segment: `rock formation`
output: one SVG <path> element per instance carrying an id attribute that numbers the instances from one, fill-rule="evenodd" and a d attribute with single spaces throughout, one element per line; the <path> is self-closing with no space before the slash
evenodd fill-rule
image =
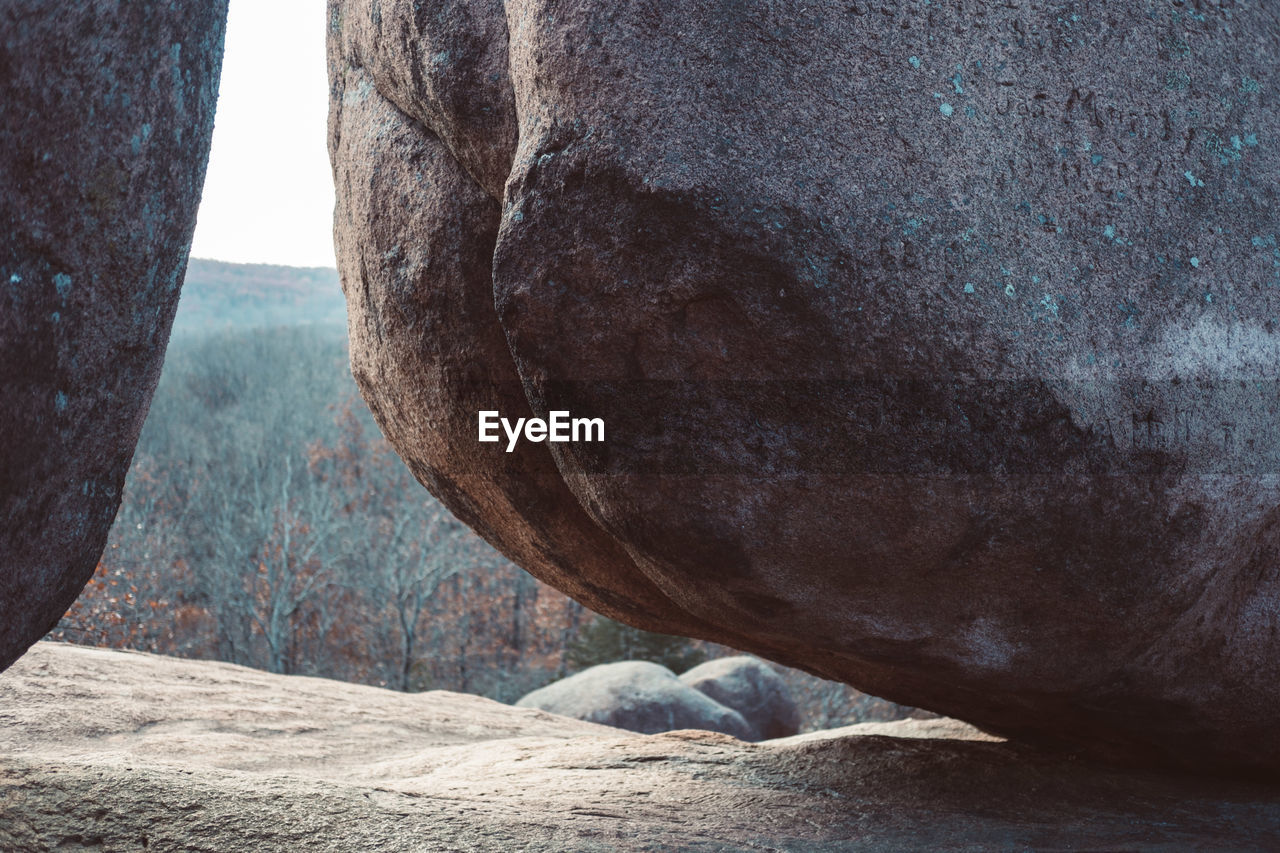
<path id="1" fill-rule="evenodd" d="M 1274 429 L 1280 400 L 1280 11 L 1272 4 L 785 2 L 445 2 L 424 13 L 407 0 L 330 0 L 331 147 L 339 196 L 336 231 L 358 381 L 385 432 L 422 481 L 468 523 L 527 569 L 596 609 L 642 627 L 710 638 L 1012 736 L 1130 758 L 1274 771 L 1280 767 L 1280 430 Z M 478 409 L 513 418 L 562 410 L 606 421 L 605 444 L 478 444 Z"/>
<path id="2" fill-rule="evenodd" d="M 538 709 L 555 714 L 644 734 L 653 734 L 684 729 L 698 729 L 726 734 L 745 740 L 759 740 L 756 728 L 736 710 L 685 684 L 663 665 L 643 661 L 623 661 L 592 667 L 529 693 L 516 702 L 516 707 Z"/>
<path id="3" fill-rule="evenodd" d="M 801 722 L 800 713 L 784 681 L 770 666 L 751 656 L 736 656 L 710 660 L 681 674 L 679 680 L 720 704 L 738 712 L 753 730 L 748 740 L 756 741 L 790 736 L 799 733 Z"/>
<path id="4" fill-rule="evenodd" d="M 222 56 L 227 0 L 129 4 L 103 0 L 13 0 L 0 9 L 0 234 L 0 416 L 0 671 L 57 623 L 94 571 L 121 498 L 122 485 L 158 378 L 179 295 L 207 161 Z"/>
<path id="5" fill-rule="evenodd" d="M 492 850 L 565 851 L 653 850 L 914 851 L 925 849 L 1251 850 L 1272 848 L 1280 827 L 1280 800 L 1273 786 L 1122 770 L 1056 758 L 992 739 L 952 720 L 871 723 L 755 745 L 700 731 L 643 736 L 454 693 L 407 694 L 305 677 L 279 676 L 224 664 L 41 643 L 0 678 L 0 847 L 8 853 L 74 849 L 211 851 Z"/>

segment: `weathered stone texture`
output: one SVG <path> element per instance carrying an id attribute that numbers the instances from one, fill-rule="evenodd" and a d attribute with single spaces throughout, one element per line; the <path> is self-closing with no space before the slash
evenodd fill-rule
<path id="1" fill-rule="evenodd" d="M 119 504 L 123 482 L 160 370 L 188 254 L 210 143 L 226 16 L 226 0 L 127 3 L 116 0 L 9 0 L 0 9 L 0 263 L 0 670 L 54 625 L 92 574 Z"/>
<path id="2" fill-rule="evenodd" d="M 1280 799 L 1273 785 L 1119 769 L 1048 755 L 986 736 L 954 720 L 875 722 L 753 745 L 698 730 L 643 736 L 442 690 L 414 695 L 306 677 L 275 675 L 226 664 L 42 643 L 0 677 L 0 848 L 9 853 L 52 850 L 191 851 L 511 850 L 542 851 L 756 851 L 1083 850 L 1183 851 L 1270 850 L 1280 829 Z"/>
<path id="3" fill-rule="evenodd" d="M 476 411 L 490 409 L 527 417 L 531 414 L 492 304 L 491 265 L 500 207 L 441 141 L 449 132 L 442 123 L 424 124 L 434 112 L 412 116 L 396 105 L 408 96 L 388 85 L 396 100 L 383 95 L 373 81 L 389 74 L 397 80 L 414 74 L 369 68 L 361 44 L 385 45 L 413 42 L 412 32 L 364 38 L 362 26 L 354 26 L 353 46 L 334 33 L 330 42 L 332 97 L 330 143 L 339 200 L 335 217 L 335 242 L 348 308 L 352 371 L 380 426 L 417 476 L 456 514 L 527 569 L 606 614 L 651 627 L 696 632 L 696 627 L 630 561 L 622 547 L 593 523 L 572 497 L 545 448 L 526 445 L 514 453 L 476 453 Z M 493 107 L 491 134 L 498 140 L 514 118 L 509 98 Z M 334 7 L 332 21 L 363 20 Z M 436 89 L 446 85 L 428 75 L 421 84 Z"/>
<path id="4" fill-rule="evenodd" d="M 790 2 L 478 2 L 447 26 L 411 16 L 408 0 L 331 0 L 339 252 L 352 315 L 353 361 L 374 411 L 421 479 L 509 555 L 590 605 L 645 626 L 719 640 L 904 703 L 961 717 L 1005 734 L 1145 760 L 1280 770 L 1280 647 L 1280 387 L 1280 8 L 1274 4 Z M 518 457 L 474 440 L 480 398 L 513 417 L 562 409 L 606 419 L 606 445 L 524 445 Z M 383 143 L 352 101 L 399 105 L 407 135 Z M 493 172 L 512 139 L 517 134 L 499 204 Z M 439 96 L 473 86 L 480 113 Z M 419 363 L 481 378 L 467 390 Z M 376 185 L 377 217 L 357 215 L 363 191 Z M 391 327 L 390 302 L 411 331 L 371 333 Z M 366 43 L 382 32 L 375 61 Z"/>

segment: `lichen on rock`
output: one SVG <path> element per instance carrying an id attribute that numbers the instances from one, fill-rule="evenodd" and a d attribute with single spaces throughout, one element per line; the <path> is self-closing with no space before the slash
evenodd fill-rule
<path id="1" fill-rule="evenodd" d="M 0 450 L 0 671 L 55 625 L 93 574 L 120 501 L 123 484 L 160 372 L 188 256 L 212 135 L 226 17 L 227 0 L 184 0 L 168 3 L 14 0 L 0 9 L 0 234 Z"/>
<path id="2" fill-rule="evenodd" d="M 1280 687 L 1280 441 L 1276 362 L 1280 153 L 1280 20 L 1272 6 L 1045 5 L 784 3 L 553 4 L 539 0 L 474 5 L 445 23 L 411 15 L 414 3 L 331 0 L 332 149 L 339 190 L 338 241 L 357 377 L 384 430 L 423 482 L 474 527 L 528 570 L 597 609 L 646 628 L 712 639 L 1011 736 L 1123 758 L 1274 772 L 1280 765 L 1274 714 Z M 479 403 L 520 416 L 566 410 L 607 422 L 606 444 L 527 445 L 517 460 L 474 440 Z M 462 113 L 439 93 L 471 88 L 482 110 Z"/>

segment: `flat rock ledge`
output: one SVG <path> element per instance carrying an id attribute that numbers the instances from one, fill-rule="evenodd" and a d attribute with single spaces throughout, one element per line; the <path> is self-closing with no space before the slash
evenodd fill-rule
<path id="1" fill-rule="evenodd" d="M 698 730 L 644 736 L 447 691 L 407 694 L 307 677 L 274 675 L 237 666 L 41 642 L 0 678 L 0 850 L 367 851 L 434 850 L 958 850 L 1013 849 L 1266 850 L 1280 834 L 1280 788 L 1259 783 L 1116 769 L 1006 743 L 950 719 L 868 724 L 753 744 Z"/>

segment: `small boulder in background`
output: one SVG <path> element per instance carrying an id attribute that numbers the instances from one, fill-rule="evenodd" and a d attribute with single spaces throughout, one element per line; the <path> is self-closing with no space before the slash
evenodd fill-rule
<path id="1" fill-rule="evenodd" d="M 753 740 L 754 729 L 737 711 L 724 706 L 682 682 L 672 671 L 658 664 L 641 661 L 622 661 L 593 667 L 528 694 L 515 703 L 517 707 L 535 708 L 576 719 L 598 723 L 645 734 L 653 734 L 681 729 L 700 729 L 724 733 L 745 740 Z"/>
<path id="2" fill-rule="evenodd" d="M 799 732 L 801 721 L 799 710 L 784 680 L 773 668 L 760 659 L 747 654 L 708 661 L 685 672 L 678 679 L 720 704 L 738 712 L 753 730 L 750 740 L 757 741 L 794 735 Z"/>

